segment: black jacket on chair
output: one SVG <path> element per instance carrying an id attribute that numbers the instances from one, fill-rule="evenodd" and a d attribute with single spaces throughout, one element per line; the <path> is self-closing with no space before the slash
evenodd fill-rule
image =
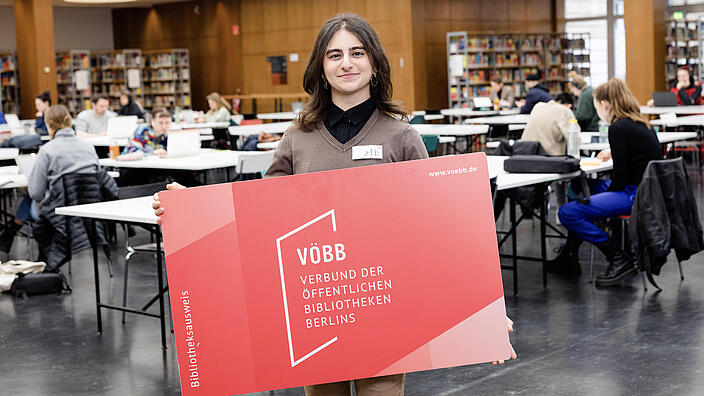
<path id="1" fill-rule="evenodd" d="M 47 264 L 46 271 L 55 271 L 63 264 L 71 259 L 71 254 L 91 247 L 94 242 L 89 229 L 89 220 L 77 217 L 57 215 L 54 210 L 60 207 L 92 203 L 117 199 L 117 185 L 104 169 L 98 169 L 92 173 L 74 173 L 65 175 L 55 180 L 50 186 L 50 198 L 41 205 L 39 209 L 40 218 L 35 224 L 34 234 L 46 258 Z M 98 222 L 96 226 L 98 246 L 107 245 L 102 223 Z"/>
<path id="2" fill-rule="evenodd" d="M 704 249 L 702 226 L 699 220 L 697 206 L 688 176 L 681 158 L 670 160 L 651 161 L 646 168 L 633 205 L 629 227 L 629 234 L 632 244 L 632 250 L 639 262 L 642 270 L 657 275 L 664 264 L 671 249 L 675 250 L 678 261 L 687 260 L 694 254 Z"/>

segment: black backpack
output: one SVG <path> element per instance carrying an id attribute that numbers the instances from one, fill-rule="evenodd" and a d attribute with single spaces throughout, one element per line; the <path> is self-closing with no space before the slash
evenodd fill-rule
<path id="1" fill-rule="evenodd" d="M 14 296 L 26 299 L 27 296 L 36 295 L 56 293 L 60 293 L 64 291 L 72 291 L 62 273 L 58 272 L 44 272 L 36 274 L 27 274 L 19 273 L 17 277 L 13 282 L 11 286 L 11 292 Z"/>

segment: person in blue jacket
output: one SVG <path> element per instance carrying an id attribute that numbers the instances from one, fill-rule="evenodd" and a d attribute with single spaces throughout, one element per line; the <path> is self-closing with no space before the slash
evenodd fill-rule
<path id="1" fill-rule="evenodd" d="M 526 78 L 525 85 L 527 89 L 526 99 L 516 101 L 516 105 L 520 108 L 520 114 L 530 114 L 536 103 L 543 102 L 548 102 L 553 99 L 549 92 L 548 88 L 544 85 L 540 83 L 540 77 L 536 74 L 529 74 Z"/>

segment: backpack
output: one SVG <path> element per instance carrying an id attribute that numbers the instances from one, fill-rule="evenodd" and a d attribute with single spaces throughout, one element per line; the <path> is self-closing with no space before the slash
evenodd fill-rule
<path id="1" fill-rule="evenodd" d="M 27 296 L 36 295 L 56 293 L 60 293 L 64 291 L 72 291 L 62 273 L 58 272 L 43 272 L 45 273 L 29 274 L 19 273 L 11 286 L 11 292 L 14 296 L 26 299 Z"/>

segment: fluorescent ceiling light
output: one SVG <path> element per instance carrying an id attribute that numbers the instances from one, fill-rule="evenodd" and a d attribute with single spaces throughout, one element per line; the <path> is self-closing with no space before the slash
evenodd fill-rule
<path id="1" fill-rule="evenodd" d="M 64 0 L 64 2 L 69 3 L 91 4 L 103 4 L 120 3 L 124 3 L 135 2 L 138 0 Z"/>

